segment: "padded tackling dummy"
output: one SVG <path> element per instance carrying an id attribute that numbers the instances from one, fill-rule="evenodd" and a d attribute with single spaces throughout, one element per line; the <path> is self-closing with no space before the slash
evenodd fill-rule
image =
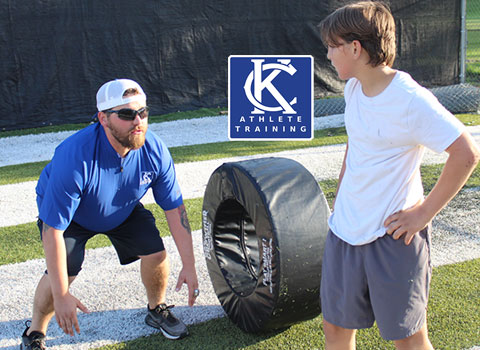
<path id="1" fill-rule="evenodd" d="M 321 266 L 325 240 L 328 230 L 327 220 L 331 212 L 322 191 L 313 176 L 298 162 L 284 158 L 263 158 L 224 164 L 214 171 L 208 182 L 203 203 L 203 246 L 208 270 L 216 294 L 228 317 L 244 331 L 253 332 L 287 327 L 297 322 L 316 317 L 320 312 L 320 288 Z"/>

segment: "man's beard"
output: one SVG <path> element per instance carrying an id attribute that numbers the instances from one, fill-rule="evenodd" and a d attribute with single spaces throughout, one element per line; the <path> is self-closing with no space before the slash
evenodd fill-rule
<path id="1" fill-rule="evenodd" d="M 113 137 L 124 147 L 130 149 L 138 149 L 143 146 L 145 142 L 146 127 L 143 133 L 135 135 L 131 133 L 135 128 L 128 131 L 127 135 L 122 135 L 110 122 L 108 126 L 111 131 Z"/>

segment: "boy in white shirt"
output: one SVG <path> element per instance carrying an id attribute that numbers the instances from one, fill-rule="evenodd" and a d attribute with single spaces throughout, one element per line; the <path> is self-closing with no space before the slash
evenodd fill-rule
<path id="1" fill-rule="evenodd" d="M 327 349 L 355 349 L 355 330 L 371 327 L 375 320 L 384 339 L 393 340 L 397 349 L 433 349 L 428 337 L 426 322 L 426 311 L 431 273 L 430 256 L 430 223 L 435 216 L 458 192 L 468 179 L 480 158 L 480 152 L 471 136 L 457 119 L 441 105 L 431 93 L 413 80 L 407 73 L 392 69 L 395 53 L 395 22 L 387 6 L 381 2 L 362 1 L 339 8 L 322 21 L 320 29 L 323 42 L 328 48 L 327 57 L 335 68 L 340 78 L 348 81 L 345 87 L 345 123 L 348 136 L 348 143 L 340 176 L 323 259 L 321 290 L 321 300 Z M 447 151 L 449 156 L 438 182 L 428 196 L 424 198 L 420 172 L 420 165 L 425 146 L 437 152 Z"/>

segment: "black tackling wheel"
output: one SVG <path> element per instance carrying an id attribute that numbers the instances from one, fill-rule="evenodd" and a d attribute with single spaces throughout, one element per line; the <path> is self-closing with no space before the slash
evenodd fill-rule
<path id="1" fill-rule="evenodd" d="M 327 220 L 331 212 L 322 191 L 313 176 L 298 162 L 284 158 L 263 158 L 224 164 L 215 170 L 209 180 L 205 193 L 203 205 L 203 245 L 208 270 L 216 295 L 229 318 L 242 329 L 249 332 L 287 327 L 297 322 L 313 318 L 320 313 L 319 295 L 322 257 L 328 227 Z"/>

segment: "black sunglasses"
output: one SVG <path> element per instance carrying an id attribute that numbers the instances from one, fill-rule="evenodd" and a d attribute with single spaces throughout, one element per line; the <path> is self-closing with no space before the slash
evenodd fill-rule
<path id="1" fill-rule="evenodd" d="M 118 110 L 106 110 L 103 112 L 108 113 L 116 113 L 120 119 L 128 121 L 133 121 L 136 117 L 137 113 L 139 115 L 141 119 L 144 119 L 148 117 L 149 113 L 149 108 L 150 107 L 146 106 L 137 110 L 126 108 L 125 108 Z"/>

